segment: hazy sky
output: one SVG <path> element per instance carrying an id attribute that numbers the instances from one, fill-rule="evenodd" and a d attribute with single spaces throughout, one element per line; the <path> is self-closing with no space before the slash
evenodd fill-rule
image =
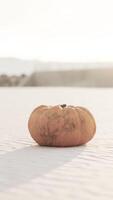
<path id="1" fill-rule="evenodd" d="M 46 61 L 46 60 L 69 61 L 113 61 L 113 0 L 0 0 L 0 57 L 15 57 L 31 59 L 33 58 Z"/>

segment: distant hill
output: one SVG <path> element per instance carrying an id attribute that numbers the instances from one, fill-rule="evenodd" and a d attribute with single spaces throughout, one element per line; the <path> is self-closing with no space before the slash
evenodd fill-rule
<path id="1" fill-rule="evenodd" d="M 23 73 L 28 74 L 28 75 L 34 71 L 34 70 L 39 71 L 46 71 L 50 70 L 54 71 L 67 70 L 84 69 L 103 68 L 113 68 L 113 63 L 86 63 L 62 62 L 44 62 L 36 60 L 28 60 L 13 58 L 0 58 L 0 74 L 4 74 L 3 73 L 10 75 L 19 75 Z"/>
<path id="2" fill-rule="evenodd" d="M 34 69 L 34 63 L 33 61 L 25 60 L 14 58 L 0 58 L 0 74 L 16 75 L 19 75 L 23 73 L 30 74 Z"/>

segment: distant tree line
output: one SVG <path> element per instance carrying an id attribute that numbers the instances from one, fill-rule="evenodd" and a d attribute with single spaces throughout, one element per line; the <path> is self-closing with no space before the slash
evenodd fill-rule
<path id="1" fill-rule="evenodd" d="M 0 86 L 13 87 L 17 86 L 18 87 L 23 87 L 28 86 L 26 87 L 41 86 L 62 86 L 89 87 L 113 87 L 113 68 L 104 68 L 102 69 L 94 69 L 68 70 L 60 71 L 62 70 L 50 71 L 35 71 L 29 75 L 22 74 L 17 76 L 18 75 L 14 75 L 10 76 L 5 74 L 0 75 Z"/>
<path id="2" fill-rule="evenodd" d="M 11 86 L 9 87 L 13 86 L 11 87 L 18 86 L 19 86 L 21 82 L 22 81 L 28 76 L 24 74 L 20 75 L 11 75 L 1 74 L 0 77 L 0 86 L 8 87 Z"/>

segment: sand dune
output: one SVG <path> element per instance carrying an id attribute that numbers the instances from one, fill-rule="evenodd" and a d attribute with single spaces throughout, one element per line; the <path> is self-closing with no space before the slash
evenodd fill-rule
<path id="1" fill-rule="evenodd" d="M 0 157 L 0 200 L 76 200 L 113 200 L 113 124 L 113 89 L 79 88 L 68 88 L 64 87 L 46 88 L 21 88 L 18 90 L 15 88 L 10 88 L 0 89 Z M 96 119 L 97 125 L 97 132 L 93 140 L 87 144 L 79 147 L 63 148 L 59 148 L 39 147 L 32 139 L 28 131 L 27 124 L 30 113 L 39 104 L 55 105 L 61 103 L 66 103 L 70 105 L 80 105 L 90 109 Z"/>

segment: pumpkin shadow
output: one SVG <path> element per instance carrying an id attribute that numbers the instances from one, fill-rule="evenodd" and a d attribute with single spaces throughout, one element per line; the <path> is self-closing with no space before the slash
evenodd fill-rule
<path id="1" fill-rule="evenodd" d="M 16 150 L 12 152 L 9 152 L 4 155 L 0 155 L 0 192 L 2 192 L 13 187 L 16 187 L 22 184 L 27 183 L 31 180 L 35 178 L 43 176 L 47 173 L 48 173 L 57 168 L 62 166 L 67 163 L 70 162 L 85 150 L 85 145 L 79 147 L 61 148 L 45 147 L 41 147 L 37 145 L 33 145 L 35 146 L 31 146 Z"/>

